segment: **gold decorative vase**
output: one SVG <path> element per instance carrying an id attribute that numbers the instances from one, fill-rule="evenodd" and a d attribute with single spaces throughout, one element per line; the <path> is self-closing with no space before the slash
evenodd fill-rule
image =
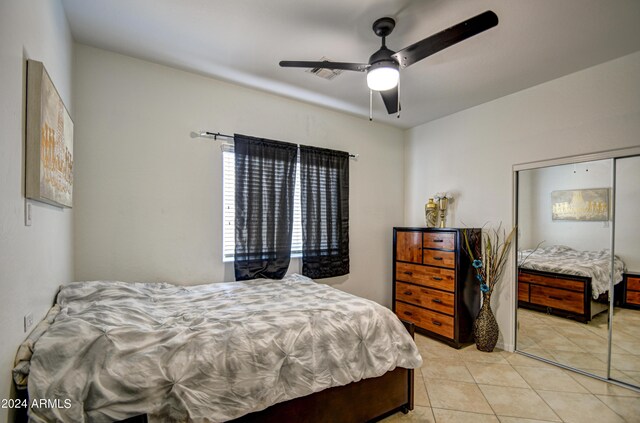
<path id="1" fill-rule="evenodd" d="M 440 222 L 439 228 L 445 228 L 446 226 L 446 216 L 448 204 L 448 198 L 444 197 L 439 199 Z"/>
<path id="2" fill-rule="evenodd" d="M 438 213 L 438 206 L 433 200 L 433 198 L 429 198 L 428 203 L 425 204 L 425 219 L 427 227 L 434 227 L 437 225 Z"/>

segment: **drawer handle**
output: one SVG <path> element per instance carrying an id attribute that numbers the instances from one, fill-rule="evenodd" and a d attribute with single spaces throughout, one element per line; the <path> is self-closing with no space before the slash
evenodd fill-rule
<path id="1" fill-rule="evenodd" d="M 402 313 L 408 316 L 412 316 L 412 313 L 408 311 L 405 311 Z"/>
<path id="2" fill-rule="evenodd" d="M 433 242 L 440 243 L 444 242 L 443 241 L 443 239 L 434 239 Z"/>
<path id="3" fill-rule="evenodd" d="M 440 281 L 444 279 L 440 277 L 435 277 L 434 275 L 433 280 Z"/>
<path id="4" fill-rule="evenodd" d="M 410 276 L 413 275 L 413 272 L 409 271 L 407 271 L 403 272 L 403 273 Z"/>
<path id="5" fill-rule="evenodd" d="M 435 299 L 432 299 L 432 302 L 440 304 L 442 303 L 442 300 L 437 298 L 433 298 Z"/>
<path id="6" fill-rule="evenodd" d="M 563 301 L 563 299 L 559 297 L 555 296 L 551 296 L 550 294 L 549 298 L 554 300 Z"/>
<path id="7" fill-rule="evenodd" d="M 404 294 L 409 296 L 413 294 L 412 293 L 411 291 L 405 291 Z"/>
<path id="8" fill-rule="evenodd" d="M 436 326 L 442 326 L 442 323 L 436 320 L 432 320 L 432 323 Z"/>
<path id="9" fill-rule="evenodd" d="M 434 260 L 438 261 L 442 261 L 444 259 L 441 257 L 433 257 Z"/>

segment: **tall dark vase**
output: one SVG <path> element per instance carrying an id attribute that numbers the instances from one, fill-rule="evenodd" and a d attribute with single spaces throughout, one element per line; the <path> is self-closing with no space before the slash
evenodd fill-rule
<path id="1" fill-rule="evenodd" d="M 477 349 L 486 352 L 492 352 L 496 345 L 499 334 L 499 328 L 496 320 L 490 306 L 491 293 L 483 293 L 483 303 L 473 326 L 473 331 Z"/>

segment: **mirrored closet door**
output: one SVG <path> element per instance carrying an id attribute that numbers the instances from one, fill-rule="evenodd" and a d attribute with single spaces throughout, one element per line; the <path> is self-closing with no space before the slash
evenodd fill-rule
<path id="1" fill-rule="evenodd" d="M 608 300 L 610 253 L 612 230 L 609 214 L 613 167 L 612 160 L 601 160 L 520 171 L 518 181 L 518 323 L 518 349 L 545 359 L 603 377 L 607 376 L 608 334 Z"/>
<path id="2" fill-rule="evenodd" d="M 518 228 L 517 253 L 517 326 L 516 349 L 521 352 L 605 379 L 611 379 L 640 387 L 640 218 L 640 165 L 640 156 L 612 152 L 573 160 L 561 159 L 559 164 L 546 162 L 539 165 L 523 165 L 515 173 L 516 193 L 516 217 Z M 632 149 L 635 155 L 640 149 Z"/>
<path id="3" fill-rule="evenodd" d="M 620 289 L 616 290 L 616 298 L 614 302 L 612 324 L 611 351 L 611 363 L 610 378 L 640 387 L 640 156 L 615 159 L 615 206 L 614 210 L 615 220 L 614 240 L 615 256 L 625 263 L 624 280 Z"/>

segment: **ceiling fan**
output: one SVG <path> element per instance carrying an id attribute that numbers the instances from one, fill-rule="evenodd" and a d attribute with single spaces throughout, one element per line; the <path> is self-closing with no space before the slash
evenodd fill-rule
<path id="1" fill-rule="evenodd" d="M 280 61 L 280 67 L 313 68 L 367 72 L 367 84 L 371 91 L 379 91 L 389 114 L 398 113 L 400 109 L 399 94 L 399 68 L 403 69 L 425 58 L 464 40 L 496 26 L 498 22 L 498 16 L 492 11 L 487 11 L 415 43 L 397 52 L 392 51 L 386 47 L 386 38 L 393 30 L 395 26 L 395 20 L 389 17 L 384 17 L 375 21 L 372 27 L 375 34 L 382 38 L 381 48 L 371 55 L 368 63 L 357 63 L 322 61 Z"/>

